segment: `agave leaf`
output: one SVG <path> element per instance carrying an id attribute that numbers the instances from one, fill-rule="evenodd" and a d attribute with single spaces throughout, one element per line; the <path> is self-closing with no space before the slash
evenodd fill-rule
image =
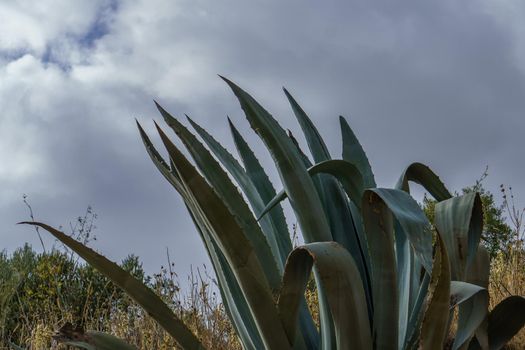
<path id="1" fill-rule="evenodd" d="M 268 280 L 270 286 L 274 291 L 279 288 L 281 276 L 277 268 L 277 262 L 272 254 L 266 238 L 260 228 L 246 203 L 228 176 L 209 152 L 196 138 L 193 134 L 159 105 L 156 105 L 166 122 L 175 132 L 182 141 L 193 158 L 197 166 L 202 172 L 207 180 L 235 218 L 253 247 Z"/>
<path id="2" fill-rule="evenodd" d="M 346 193 L 353 203 L 359 203 L 357 209 L 360 209 L 360 205 L 362 194 L 363 183 L 361 174 L 354 165 L 344 160 L 327 160 L 314 165 L 308 169 L 308 173 L 312 176 L 322 174 L 330 175 L 338 179 Z M 346 232 L 335 239 L 344 246 L 350 252 L 356 263 L 361 275 L 361 279 L 364 281 L 365 292 L 368 297 L 371 293 L 369 283 L 370 278 L 369 273 L 369 260 L 366 241 L 366 236 L 357 234 L 357 226 L 361 224 L 360 220 L 356 226 L 354 220 L 360 216 L 359 210 L 355 210 L 356 214 L 350 217 L 350 222 L 346 224 L 353 226 L 351 227 L 355 229 L 353 233 Z M 282 189 L 266 206 L 259 216 L 259 219 L 271 210 L 276 205 L 287 197 L 286 192 Z M 370 313 L 372 308 L 371 300 L 369 300 L 369 307 Z M 352 234 L 355 240 L 350 240 Z"/>
<path id="3" fill-rule="evenodd" d="M 451 198 L 452 196 L 438 176 L 427 166 L 421 163 L 415 163 L 411 164 L 404 170 L 397 183 L 395 188 L 403 190 L 410 193 L 408 181 L 412 181 L 424 187 L 438 202 Z"/>
<path id="4" fill-rule="evenodd" d="M 416 306 L 416 298 L 422 292 L 420 283 L 421 267 L 421 262 L 415 258 L 412 250 L 410 250 L 409 241 L 405 235 L 401 233 L 396 236 L 396 243 L 398 274 L 398 280 L 400 303 L 400 311 L 399 315 L 400 333 L 401 337 L 407 336 L 415 330 L 408 327 L 418 327 L 417 323 L 409 323 L 409 315 L 419 315 L 421 310 L 413 310 Z M 437 175 L 431 169 L 425 165 L 420 163 L 412 163 L 402 173 L 395 187 L 397 189 L 410 193 L 409 180 L 423 186 L 438 202 L 452 197 L 451 195 Z M 400 338 L 400 347 L 404 339 Z M 417 304 L 419 308 L 423 304 Z"/>
<path id="5" fill-rule="evenodd" d="M 307 169 L 309 175 L 312 176 L 320 174 L 327 174 L 332 175 L 340 181 L 346 193 L 352 201 L 359 203 L 358 208 L 359 210 L 363 191 L 361 189 L 363 184 L 361 175 L 355 166 L 344 160 L 328 160 L 314 165 Z M 280 202 L 288 197 L 286 191 L 283 189 L 278 192 L 267 204 L 258 216 L 258 221 Z"/>
<path id="6" fill-rule="evenodd" d="M 252 315 L 248 304 L 231 268 L 213 236 L 209 231 L 205 222 L 205 218 L 198 214 L 196 207 L 192 209 L 188 208 L 191 217 L 203 241 L 212 264 L 217 278 L 222 301 L 228 315 L 244 348 L 248 350 L 256 350 L 264 347 L 263 343 Z"/>
<path id="7" fill-rule="evenodd" d="M 350 127 L 344 117 L 340 116 L 340 123 L 343 143 L 342 158 L 351 163 L 356 165 L 363 177 L 365 188 L 372 188 L 376 187 L 374 176 L 368 159 L 361 145 Z"/>
<path id="8" fill-rule="evenodd" d="M 235 127 L 229 118 L 228 119 L 229 125 L 234 142 L 244 165 L 247 175 L 257 189 L 264 203 L 269 202 L 276 194 L 275 190 L 266 173 L 250 148 L 242 136 Z M 282 241 L 282 251 L 286 253 L 286 258 L 292 249 L 289 231 L 288 230 L 284 213 L 281 206 L 276 206 L 269 213 Z"/>
<path id="9" fill-rule="evenodd" d="M 468 267 L 467 274 L 467 282 L 480 286 L 486 289 L 489 289 L 490 266 L 489 255 L 487 249 L 483 245 L 479 245 L 477 253 L 474 262 Z M 488 315 L 487 315 L 475 334 L 476 338 L 482 349 L 489 349 L 488 326 Z"/>
<path id="10" fill-rule="evenodd" d="M 488 301 L 488 292 L 485 288 L 469 283 L 458 281 L 451 281 L 451 309 L 459 304 L 460 309 L 458 321 L 458 326 L 453 345 L 453 349 L 467 348 L 470 341 L 481 324 L 487 315 Z"/>
<path id="11" fill-rule="evenodd" d="M 521 296 L 510 296 L 499 303 L 490 313 L 488 319 L 488 331 L 490 350 L 497 350 L 502 348 L 514 335 L 518 333 L 525 324 L 525 298 Z"/>
<path id="12" fill-rule="evenodd" d="M 447 335 L 447 326 L 449 315 L 448 309 L 450 300 L 450 264 L 447 252 L 446 247 L 441 237 L 437 235 L 438 248 L 434 259 L 434 263 L 430 288 L 430 294 L 427 308 L 425 312 L 421 327 L 420 346 L 423 349 L 442 349 Z"/>
<path id="13" fill-rule="evenodd" d="M 252 316 L 248 305 L 231 269 L 222 253 L 202 220 L 195 217 L 194 212 L 196 213 L 198 209 L 187 207 L 188 210 L 202 239 L 215 271 L 218 279 L 219 289 L 224 306 L 244 347 L 249 350 L 262 348 L 263 344 Z M 191 201 L 176 172 L 172 171 L 153 145 L 139 123 L 137 122 L 140 133 L 149 155 L 153 162 L 168 181 L 181 195 L 185 201 L 187 206 L 192 206 Z"/>
<path id="14" fill-rule="evenodd" d="M 380 349 L 398 349 L 398 305 L 394 248 L 394 240 L 393 229 L 394 219 L 385 202 L 374 191 L 365 191 L 362 204 L 363 220 L 368 242 L 371 265 L 371 281 L 373 300 L 373 336 L 375 346 Z"/>
<path id="15" fill-rule="evenodd" d="M 37 222 L 22 222 L 22 224 L 27 224 L 41 227 L 47 231 L 64 244 L 74 251 L 88 263 L 111 280 L 122 289 L 145 310 L 176 340 L 179 345 L 185 349 L 203 349 L 204 347 L 195 336 L 184 324 L 154 292 L 126 271 L 113 262 L 65 234 L 45 224 Z"/>
<path id="16" fill-rule="evenodd" d="M 239 101 L 252 128 L 261 138 L 274 159 L 278 172 L 293 209 L 306 242 L 325 241 L 331 241 L 332 237 L 327 219 L 323 212 L 323 208 L 312 178 L 308 175 L 304 161 L 292 141 L 274 118 L 256 101 L 248 94 L 228 79 L 221 77 L 230 87 Z M 332 336 L 333 330 L 332 321 L 326 299 L 321 287 L 319 291 L 321 327 L 321 336 L 323 347 L 332 348 Z"/>
<path id="17" fill-rule="evenodd" d="M 421 325 L 423 321 L 424 313 L 423 307 L 427 300 L 427 294 L 431 278 L 429 274 L 425 273 L 421 282 L 419 290 L 413 307 L 408 321 L 407 332 L 405 340 L 405 349 L 413 349 L 418 347 L 417 344 L 420 338 Z M 438 267 L 434 264 L 433 270 Z"/>
<path id="18" fill-rule="evenodd" d="M 275 190 L 273 186 L 261 165 L 246 142 L 237 130 L 229 118 L 228 121 L 233 138 L 238 151 L 245 166 L 244 175 L 248 180 L 259 196 L 252 194 L 254 202 L 258 196 L 260 200 L 260 205 L 252 204 L 252 208 L 257 212 L 261 211 L 265 201 L 275 195 Z M 288 255 L 292 249 L 292 244 L 283 211 L 281 206 L 277 206 L 261 221 L 261 225 L 265 225 L 266 219 L 270 222 L 277 248 L 277 253 L 274 253 L 275 256 L 280 256 L 281 260 L 280 268 L 284 269 L 284 264 Z M 308 309 L 306 302 L 303 302 L 301 313 L 301 329 L 306 348 L 317 348 L 319 343 L 319 334 Z M 230 164 L 239 163 L 219 144 L 203 129 L 196 124 L 193 124 L 197 131 L 227 169 Z M 245 190 L 239 178 L 238 182 L 249 200 L 251 191 Z M 231 169 L 228 171 L 235 177 L 236 176 Z M 238 166 L 242 168 L 240 164 Z"/>
<path id="19" fill-rule="evenodd" d="M 251 126 L 265 143 L 275 162 L 282 182 L 289 197 L 303 234 L 307 242 L 320 241 L 328 241 L 332 239 L 328 223 L 324 215 L 313 215 L 309 213 L 323 213 L 318 194 L 314 187 L 312 179 L 307 173 L 306 168 L 295 146 L 275 119 L 247 93 L 226 78 L 222 77 L 232 90 L 238 99 Z"/>
<path id="20" fill-rule="evenodd" d="M 335 327 L 337 349 L 348 349 L 354 347 L 358 349 L 372 349 L 372 340 L 370 332 L 368 314 L 366 306 L 366 297 L 360 279 L 359 272 L 353 259 L 346 249 L 336 242 L 319 242 L 304 245 L 295 249 L 288 258 L 278 305 L 281 317 L 290 339 L 294 339 L 297 326 L 298 311 L 301 298 L 304 293 L 312 267 L 315 264 L 321 282 L 327 295 Z"/>
<path id="21" fill-rule="evenodd" d="M 320 162 L 331 159 L 329 152 L 323 140 L 318 131 L 314 125 L 311 120 L 288 91 L 283 87 L 284 92 L 301 127 L 305 135 L 308 146 L 313 157 L 315 164 Z"/>
<path id="22" fill-rule="evenodd" d="M 235 158 L 218 142 L 205 130 L 189 118 L 188 119 L 192 126 L 205 142 L 214 154 L 239 185 L 246 196 L 254 212 L 258 213 L 264 209 L 264 203 L 259 192 L 249 177 L 246 172 Z M 280 258 L 277 259 L 278 267 L 281 272 L 284 270 L 284 265 L 287 256 L 291 250 L 292 245 L 287 231 L 281 233 L 272 216 L 267 216 L 260 221 L 262 229 L 267 238 L 274 256 Z"/>
<path id="23" fill-rule="evenodd" d="M 363 220 L 367 237 L 371 264 L 372 286 L 374 313 L 374 327 L 376 334 L 374 335 L 378 348 L 390 348 L 399 346 L 398 329 L 399 323 L 399 307 L 396 262 L 394 243 L 394 217 L 396 227 L 400 227 L 405 234 L 415 254 L 420 260 L 428 273 L 432 272 L 432 238 L 428 220 L 415 200 L 405 192 L 401 190 L 376 188 L 366 190 L 362 202 Z M 397 229 L 396 234 L 401 231 Z"/>
<path id="24" fill-rule="evenodd" d="M 447 247 L 451 265 L 451 275 L 453 280 L 465 281 L 466 276 L 466 271 L 467 267 L 475 258 L 481 235 L 483 223 L 483 217 L 481 200 L 478 193 L 470 193 L 465 195 L 438 202 L 435 208 L 435 226 L 442 236 Z"/>
<path id="25" fill-rule="evenodd" d="M 432 270 L 432 236 L 430 228 L 430 223 L 416 201 L 406 192 L 394 189 L 377 188 L 375 189 L 369 189 L 365 192 L 373 192 L 379 196 L 385 203 L 388 207 L 405 233 L 416 256 L 421 262 L 425 270 L 430 274 Z"/>
<path id="26" fill-rule="evenodd" d="M 136 121 L 137 126 L 142 140 L 149 155 L 152 161 L 157 168 L 160 172 L 171 185 L 184 197 L 186 196 L 186 193 L 180 182 L 176 173 L 173 173 L 167 163 L 156 149 L 150 140 L 148 136 L 138 121 Z"/>
<path id="27" fill-rule="evenodd" d="M 263 209 L 264 204 L 259 191 L 247 173 L 233 156 L 205 130 L 188 117 L 189 121 L 211 150 L 237 182 L 245 194 L 251 205 L 254 211 L 259 212 Z M 274 211 L 261 220 L 261 225 L 271 246 L 274 256 L 279 257 L 278 262 L 278 266 L 282 274 L 286 259 L 292 248 L 291 241 L 281 208 L 274 216 Z M 301 324 L 303 337 L 311 347 L 318 343 L 315 326 L 307 308 L 306 304 L 303 305 Z M 252 157 L 246 156 L 248 162 L 257 162 L 252 167 L 260 166 L 250 150 L 246 145 L 245 152 L 250 152 Z M 266 176 L 267 181 L 266 186 L 269 184 L 274 193 L 273 187 Z M 261 168 L 257 172 L 262 175 L 265 175 Z M 282 215 L 282 221 L 279 213 L 279 211 Z"/>
<path id="28" fill-rule="evenodd" d="M 166 147 L 181 181 L 188 193 L 196 212 L 204 218 L 209 231 L 217 242 L 219 247 L 226 258 L 232 269 L 247 301 L 265 346 L 269 348 L 286 349 L 290 346 L 283 328 L 281 324 L 274 322 L 278 317 L 278 313 L 274 303 L 272 293 L 261 264 L 253 247 L 236 219 L 215 191 L 171 142 L 160 128 L 157 128 L 163 142 Z"/>
<path id="29" fill-rule="evenodd" d="M 331 156 L 320 134 L 311 120 L 288 91 L 284 89 L 293 111 L 302 129 L 315 163 L 316 172 L 320 183 L 321 198 L 328 218 L 333 238 L 347 249 L 355 260 L 365 285 L 366 294 L 369 295 L 369 277 L 367 269 L 367 252 L 365 236 L 360 237 L 354 221 L 350 205 L 341 186 L 342 185 L 351 201 L 359 207 L 364 186 L 362 174 L 353 164 L 343 160 L 331 161 Z M 331 176 L 325 174 L 333 175 L 340 181 L 338 182 Z"/>

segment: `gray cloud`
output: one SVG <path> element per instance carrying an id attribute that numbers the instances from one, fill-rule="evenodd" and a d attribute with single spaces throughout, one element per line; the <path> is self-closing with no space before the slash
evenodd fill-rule
<path id="1" fill-rule="evenodd" d="M 138 117 L 149 131 L 153 132 L 151 118 L 159 119 L 151 100 L 155 98 L 175 115 L 189 114 L 231 148 L 225 117 L 229 114 L 255 146 L 263 163 L 272 169 L 271 160 L 247 125 L 237 102 L 216 74 L 226 75 L 248 90 L 289 129 L 299 129 L 280 89 L 283 84 L 292 92 L 319 127 L 335 156 L 341 155 L 337 115 L 345 115 L 367 151 L 381 186 L 392 186 L 405 165 L 418 160 L 430 165 L 453 190 L 471 184 L 489 166 L 488 188 L 495 192 L 499 183 L 512 184 L 518 196 L 525 194 L 525 168 L 519 157 L 524 144 L 525 79 L 524 74 L 525 37 L 521 20 L 525 8 L 517 1 L 497 2 L 409 2 L 392 4 L 386 1 L 314 2 L 163 1 L 165 0 L 125 2 L 55 2 L 31 8 L 23 2 L 0 6 L 0 22 L 3 35 L 0 44 L 0 181 L 0 218 L 2 245 L 10 250 L 27 240 L 36 246 L 37 238 L 28 228 L 11 225 L 28 217 L 20 197 L 27 192 L 38 218 L 55 225 L 66 224 L 91 204 L 99 214 L 97 249 L 119 261 L 129 252 L 140 254 L 151 272 L 164 263 L 164 249 L 168 245 L 181 273 L 204 260 L 202 247 L 179 198 L 150 164 L 136 131 L 133 118 Z"/>

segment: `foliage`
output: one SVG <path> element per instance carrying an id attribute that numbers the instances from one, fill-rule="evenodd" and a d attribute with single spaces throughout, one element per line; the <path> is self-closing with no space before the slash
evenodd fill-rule
<path id="1" fill-rule="evenodd" d="M 442 348 L 447 337 L 452 311 L 457 308 L 458 315 L 452 348 L 498 348 L 523 326 L 524 319 L 518 317 L 525 307 L 525 298 L 509 297 L 488 314 L 489 259 L 487 250 L 479 244 L 483 227 L 483 212 L 481 196 L 475 192 L 453 197 L 434 173 L 423 164 L 415 163 L 406 168 L 394 189 L 376 188 L 374 176 L 365 153 L 344 118 L 340 119 L 343 138 L 342 159 L 332 160 L 323 141 L 311 121 L 289 93 L 285 91 L 306 138 L 314 162 L 300 149 L 294 138 L 283 130 L 272 116 L 249 95 L 233 83 L 225 79 L 239 100 L 249 122 L 271 153 L 283 185 L 283 191 L 276 192 L 263 169 L 244 140 L 230 123 L 243 166 L 195 122 L 190 122 L 215 156 L 210 153 L 189 130 L 158 105 L 165 120 L 181 140 L 194 160 L 198 171 L 157 125 L 158 132 L 169 155 L 169 163 L 164 160 L 139 125 L 140 134 L 155 165 L 182 197 L 211 258 L 224 305 L 245 349 L 297 349 L 347 349 L 352 345 L 361 349 Z M 65 234 L 44 224 L 32 222 L 44 228 L 115 282 L 152 316 L 183 348 L 197 349 L 206 347 L 160 297 L 121 268 Z M 423 211 L 408 193 L 410 181 L 420 183 L 436 200 L 434 212 L 434 231 Z M 279 200 L 289 198 L 306 244 L 293 249 Z M 319 303 L 319 331 L 315 326 L 303 295 L 313 269 Z M 237 182 L 245 197 L 241 195 L 229 175 Z"/>

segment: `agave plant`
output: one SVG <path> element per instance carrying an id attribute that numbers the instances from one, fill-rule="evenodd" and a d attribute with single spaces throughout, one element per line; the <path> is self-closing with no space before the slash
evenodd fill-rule
<path id="1" fill-rule="evenodd" d="M 224 305 L 244 349 L 442 349 L 449 336 L 454 310 L 457 306 L 457 326 L 453 336 L 453 349 L 499 349 L 525 324 L 525 298 L 518 296 L 509 297 L 488 313 L 488 293 L 489 261 L 487 251 L 480 243 L 483 222 L 480 196 L 474 193 L 454 198 L 432 169 L 420 163 L 413 163 L 404 170 L 394 188 L 378 188 L 368 160 L 360 144 L 344 118 L 340 117 L 342 137 L 342 158 L 333 159 L 319 133 L 307 115 L 290 94 L 285 92 L 306 139 L 311 156 L 303 152 L 291 134 L 287 134 L 273 117 L 248 94 L 232 82 L 223 78 L 237 97 L 251 126 L 266 145 L 275 163 L 283 189 L 276 191 L 254 153 L 229 119 L 229 123 L 240 162 L 208 133 L 188 117 L 189 122 L 207 147 L 177 119 L 156 104 L 165 121 L 183 143 L 195 163 L 189 161 L 158 125 L 157 129 L 169 156 L 168 161 L 162 158 L 139 123 L 139 132 L 153 163 L 182 197 L 213 264 Z M 185 349 L 205 348 L 200 341 L 153 292 L 115 264 L 59 231 L 41 223 L 32 223 L 46 229 L 120 286 L 158 322 Z M 431 224 L 418 204 L 409 194 L 409 182 L 421 184 L 438 202 L 435 209 L 435 223 Z M 289 199 L 305 244 L 294 249 L 280 201 Z M 319 320 L 313 320 L 305 301 L 304 292 L 312 273 L 315 279 L 319 303 Z"/>

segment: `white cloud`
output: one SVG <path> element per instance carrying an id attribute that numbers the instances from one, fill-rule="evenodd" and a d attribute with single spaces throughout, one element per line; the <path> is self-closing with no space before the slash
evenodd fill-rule
<path id="1" fill-rule="evenodd" d="M 3 34 L 0 38 L 0 51 L 7 52 L 27 51 L 41 56 L 45 51 L 47 46 L 58 40 L 62 40 L 68 36 L 79 36 L 86 32 L 93 22 L 105 0 L 86 1 L 78 0 L 50 0 L 42 1 L 20 0 L 8 0 L 0 2 L 0 30 Z"/>

